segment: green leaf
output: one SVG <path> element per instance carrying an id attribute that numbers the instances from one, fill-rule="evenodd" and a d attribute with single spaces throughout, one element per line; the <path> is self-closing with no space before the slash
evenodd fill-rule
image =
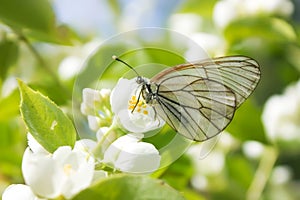
<path id="1" fill-rule="evenodd" d="M 167 182 L 170 185 L 175 188 L 179 190 L 185 190 L 188 185 L 191 178 L 195 172 L 192 161 L 191 160 L 189 156 L 183 155 L 168 167 L 168 169 L 166 170 L 161 178 Z"/>
<path id="2" fill-rule="evenodd" d="M 269 17 L 254 17 L 252 18 L 243 18 L 235 21 L 228 25 L 224 31 L 224 35 L 227 40 L 232 44 L 248 38 L 254 37 L 258 37 L 274 42 L 279 42 L 296 41 L 297 37 L 295 31 L 291 25 L 282 19 Z"/>
<path id="3" fill-rule="evenodd" d="M 27 28 L 36 30 L 44 32 L 50 32 L 54 26 L 54 13 L 50 4 L 48 0 L 28 0 L 24 1 L 14 0 L 0 0 L 0 19 L 9 24 L 22 28 Z"/>
<path id="4" fill-rule="evenodd" d="M 255 140 L 259 141 L 263 143 L 267 143 L 267 140 L 265 136 L 263 126 L 261 120 L 261 110 L 249 99 L 247 99 L 236 112 L 234 117 L 232 121 L 226 130 L 237 138 L 243 141 L 248 140 Z"/>
<path id="5" fill-rule="evenodd" d="M 73 43 L 73 41 L 77 41 L 79 40 L 79 36 L 76 35 L 68 26 L 64 25 L 53 27 L 54 28 L 50 31 L 52 32 L 42 32 L 38 31 L 30 30 L 24 32 L 25 35 L 36 40 L 52 43 L 54 43 L 64 45 L 72 45 Z"/>
<path id="6" fill-rule="evenodd" d="M 188 1 L 184 1 L 184 3 L 180 11 L 180 12 L 189 13 L 197 13 L 195 14 L 201 15 L 201 17 L 211 18 L 215 4 L 218 1 L 216 0 L 205 1 L 193 0 L 186 0 Z"/>
<path id="7" fill-rule="evenodd" d="M 180 193 L 169 186 L 160 180 L 153 179 L 149 177 L 145 176 L 137 176 L 127 175 L 121 174 L 123 175 L 116 175 L 102 180 L 93 186 L 81 192 L 72 199 L 75 200 L 87 200 L 102 199 L 109 200 L 130 199 L 149 200 L 147 199 L 163 200 L 167 199 L 178 200 L 183 200 L 184 198 Z"/>
<path id="8" fill-rule="evenodd" d="M 57 26 L 56 23 L 55 14 L 49 1 L 47 0 L 28 0 L 24 1 L 14 0 L 0 0 L 0 20 L 18 32 L 22 31 L 25 35 L 35 39 L 47 42 L 57 43 L 67 45 L 71 45 L 75 35 L 73 33 L 67 26 Z"/>
<path id="9" fill-rule="evenodd" d="M 23 119 L 29 131 L 33 136 L 44 148 L 50 152 L 54 152 L 59 146 L 63 146 L 67 145 L 73 147 L 76 139 L 76 134 L 75 130 L 71 121 L 62 111 L 57 105 L 48 98 L 37 92 L 33 90 L 20 80 L 19 83 L 19 87 L 21 95 L 21 106 L 20 108 Z"/>
<path id="10" fill-rule="evenodd" d="M 249 187 L 251 183 L 254 176 L 255 170 L 255 168 L 251 162 L 241 155 L 237 154 L 233 154 L 233 155 L 228 156 L 226 160 L 226 167 L 227 173 L 230 178 L 228 180 L 230 184 L 229 188 L 235 188 L 235 194 L 238 195 L 242 195 L 238 198 L 243 200 L 243 196 Z"/>
<path id="11" fill-rule="evenodd" d="M 11 66 L 16 63 L 18 55 L 18 45 L 15 41 L 9 40 L 5 37 L 0 41 L 0 78 L 4 79 L 10 66 Z"/>

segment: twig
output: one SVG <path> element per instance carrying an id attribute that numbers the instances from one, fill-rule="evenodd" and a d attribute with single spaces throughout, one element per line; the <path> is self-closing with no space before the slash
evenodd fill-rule
<path id="1" fill-rule="evenodd" d="M 18 36 L 20 40 L 24 42 L 27 47 L 32 53 L 36 59 L 39 63 L 42 68 L 50 75 L 62 90 L 64 90 L 64 92 L 70 96 L 70 91 L 62 84 L 60 80 L 57 76 L 52 70 L 46 63 L 42 57 L 29 41 L 21 32 L 15 30 L 15 32 Z"/>
<path id="2" fill-rule="evenodd" d="M 273 147 L 265 147 L 264 151 L 257 170 L 255 174 L 251 184 L 246 194 L 246 200 L 259 200 L 264 189 L 268 179 L 271 173 L 278 156 L 278 154 L 277 150 Z"/>

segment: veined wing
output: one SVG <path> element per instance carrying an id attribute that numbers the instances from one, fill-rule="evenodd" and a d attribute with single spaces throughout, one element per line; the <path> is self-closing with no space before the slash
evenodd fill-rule
<path id="1" fill-rule="evenodd" d="M 228 57 L 222 57 L 211 60 L 206 60 L 196 63 L 179 65 L 166 70 L 160 73 L 150 80 L 158 86 L 157 95 L 157 103 L 153 105 L 157 113 L 175 130 L 186 137 L 198 141 L 204 141 L 218 134 L 229 124 L 232 119 L 236 109 L 251 93 L 255 89 L 260 77 L 259 67 L 256 61 L 250 58 L 242 56 L 232 56 Z"/>

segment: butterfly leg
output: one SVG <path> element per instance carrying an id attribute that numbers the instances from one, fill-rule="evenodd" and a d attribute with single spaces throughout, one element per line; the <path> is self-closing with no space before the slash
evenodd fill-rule
<path id="1" fill-rule="evenodd" d="M 138 98 L 134 107 L 131 112 L 132 113 L 133 113 L 137 106 L 140 100 L 140 99 L 142 92 L 143 88 L 142 88 L 139 93 Z M 144 87 L 144 86 L 143 85 L 143 87 Z"/>

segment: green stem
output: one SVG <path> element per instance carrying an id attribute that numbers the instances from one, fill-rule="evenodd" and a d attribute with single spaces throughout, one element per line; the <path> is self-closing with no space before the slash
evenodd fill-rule
<path id="1" fill-rule="evenodd" d="M 58 85 L 59 86 L 64 90 L 64 92 L 70 96 L 72 95 L 70 93 L 61 82 L 59 78 L 57 76 L 52 70 L 46 63 L 42 57 L 39 53 L 33 46 L 25 36 L 24 34 L 23 34 L 19 31 L 15 30 L 15 32 L 18 36 L 20 40 L 24 42 L 24 43 L 27 47 L 32 53 L 40 65 L 54 80 Z"/>
<path id="2" fill-rule="evenodd" d="M 246 194 L 246 200 L 259 200 L 264 189 L 268 179 L 271 173 L 278 156 L 278 152 L 276 148 L 272 147 L 265 147 L 264 151 L 257 170 L 255 174 L 251 184 Z"/>
<path id="3" fill-rule="evenodd" d="M 116 129 L 118 128 L 114 122 L 112 122 L 114 123 L 110 126 L 108 131 L 106 132 L 98 143 L 96 147 L 94 148 L 93 153 L 96 158 L 103 159 L 105 150 L 114 142 L 117 137 L 117 134 Z"/>

